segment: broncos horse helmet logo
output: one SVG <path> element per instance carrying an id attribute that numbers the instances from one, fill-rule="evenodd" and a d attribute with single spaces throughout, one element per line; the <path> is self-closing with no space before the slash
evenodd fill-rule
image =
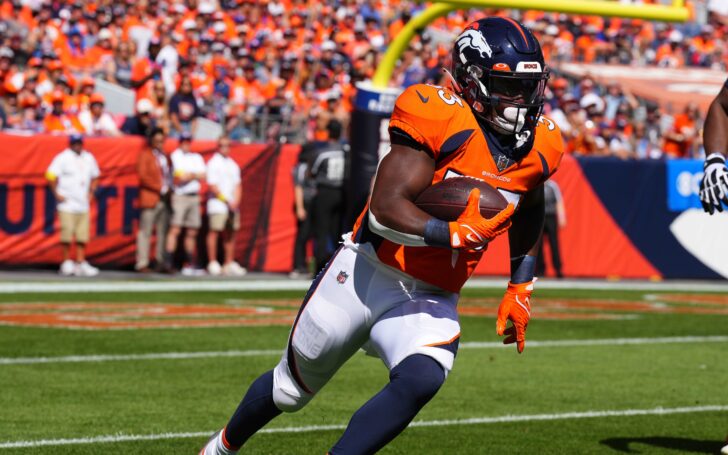
<path id="1" fill-rule="evenodd" d="M 466 60 L 462 53 L 465 48 L 472 48 L 479 52 L 482 58 L 486 57 L 491 58 L 493 53 L 491 48 L 481 33 L 473 29 L 466 30 L 457 38 L 456 43 L 460 52 L 460 56 L 464 64 Z"/>

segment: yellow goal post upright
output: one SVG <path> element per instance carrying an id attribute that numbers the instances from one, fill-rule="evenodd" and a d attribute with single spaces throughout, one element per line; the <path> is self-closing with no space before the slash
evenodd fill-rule
<path id="1" fill-rule="evenodd" d="M 410 19 L 389 45 L 371 81 L 358 82 L 351 121 L 350 137 L 351 151 L 350 158 L 347 162 L 347 196 L 344 229 L 349 230 L 366 203 L 379 160 L 389 147 L 387 126 L 399 89 L 389 87 L 389 82 L 398 60 L 416 33 L 437 19 L 457 9 L 493 7 L 510 9 L 537 10 L 570 14 L 607 16 L 671 22 L 686 22 L 690 15 L 682 0 L 673 0 L 671 5 L 655 4 L 644 5 L 623 3 L 619 1 L 596 0 L 446 0 L 432 4 Z"/>

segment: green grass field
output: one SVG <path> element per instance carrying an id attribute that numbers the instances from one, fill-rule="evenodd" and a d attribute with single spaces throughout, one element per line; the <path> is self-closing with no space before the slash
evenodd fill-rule
<path id="1" fill-rule="evenodd" d="M 442 390 L 417 417 L 416 424 L 381 452 L 389 454 L 612 453 L 718 453 L 728 432 L 728 294 L 682 294 L 592 291 L 537 291 L 524 355 L 497 345 L 493 314 L 501 293 L 494 290 L 469 290 L 462 295 L 462 341 L 454 368 Z M 289 322 L 303 293 L 182 292 L 176 293 L 32 294 L 0 295 L 0 453 L 94 454 L 99 453 L 196 453 L 209 434 L 225 423 L 252 380 L 275 365 L 287 339 Z M 268 428 L 285 430 L 254 435 L 243 452 L 259 454 L 323 454 L 336 440 L 351 414 L 387 382 L 387 372 L 380 360 L 358 353 L 302 412 L 278 417 Z M 163 325 L 172 318 L 179 327 L 93 329 L 57 328 L 59 324 L 75 324 L 79 320 Z M 251 326 L 187 327 L 189 321 L 211 318 L 221 324 L 242 317 L 223 310 L 252 311 Z M 183 353 L 180 358 L 138 357 L 158 353 Z M 189 305 L 198 309 L 180 315 L 165 313 Z M 200 307 L 218 310 L 214 316 L 204 314 Z M 92 442 L 96 437 L 108 437 L 108 442 Z"/>

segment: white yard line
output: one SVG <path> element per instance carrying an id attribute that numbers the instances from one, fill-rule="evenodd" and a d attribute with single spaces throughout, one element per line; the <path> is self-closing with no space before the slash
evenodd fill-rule
<path id="1" fill-rule="evenodd" d="M 260 280 L 252 279 L 245 279 L 233 281 L 215 280 L 192 280 L 180 281 L 176 280 L 154 281 L 88 281 L 84 280 L 52 281 L 0 282 L 0 294 L 33 293 L 73 293 L 118 292 L 132 293 L 147 292 L 231 291 L 262 291 L 307 290 L 311 284 L 310 280 L 273 279 Z M 536 286 L 541 289 L 621 290 L 644 291 L 713 292 L 728 292 L 728 282 L 724 281 L 701 282 L 697 281 L 666 281 L 662 282 L 636 281 L 572 280 L 555 280 L 543 279 Z M 473 278 L 466 283 L 465 289 L 505 289 L 508 279 L 490 278 Z"/>
<path id="2" fill-rule="evenodd" d="M 155 360 L 172 360 L 225 357 L 246 357 L 273 356 L 282 355 L 283 347 L 279 349 L 211 351 L 203 352 L 176 352 L 112 355 L 80 355 L 49 357 L 0 357 L 0 365 L 50 364 L 55 363 L 96 363 L 116 361 Z M 713 343 L 728 342 L 728 336 L 684 336 L 678 337 L 628 338 L 565 340 L 527 341 L 526 345 L 529 349 L 534 348 L 566 347 L 607 346 L 639 345 L 670 344 Z M 513 348 L 498 342 L 464 342 L 459 344 L 460 349 L 486 349 Z"/>
<path id="3" fill-rule="evenodd" d="M 728 411 L 728 405 L 706 405 L 690 407 L 640 409 L 610 410 L 524 415 L 509 415 L 490 417 L 479 417 L 463 419 L 420 421 L 411 422 L 410 427 L 438 427 L 505 423 L 539 421 L 567 420 L 593 418 L 668 415 L 707 412 L 723 412 Z M 116 434 L 79 438 L 35 440 L 31 441 L 12 441 L 0 442 L 0 448 L 32 448 L 39 447 L 84 444 L 93 444 L 136 441 L 148 441 L 174 439 L 204 438 L 212 434 L 214 430 L 206 431 L 136 435 Z M 346 427 L 343 423 L 333 425 L 325 425 L 275 428 L 263 429 L 258 433 L 295 433 L 342 430 Z"/>

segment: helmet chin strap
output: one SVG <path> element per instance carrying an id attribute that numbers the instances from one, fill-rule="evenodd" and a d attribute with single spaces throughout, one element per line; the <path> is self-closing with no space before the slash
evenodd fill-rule
<path id="1" fill-rule="evenodd" d="M 525 123 L 525 116 L 527 110 L 515 107 L 506 107 L 503 112 L 502 116 L 498 115 L 494 108 L 493 111 L 493 118 L 494 126 L 499 129 L 502 134 L 519 134 Z"/>

